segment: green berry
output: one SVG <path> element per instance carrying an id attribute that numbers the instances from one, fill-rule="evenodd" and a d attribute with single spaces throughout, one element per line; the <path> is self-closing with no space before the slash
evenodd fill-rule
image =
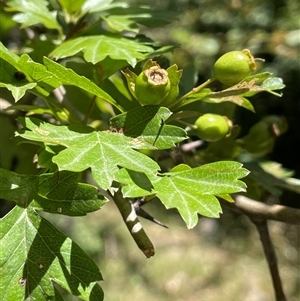
<path id="1" fill-rule="evenodd" d="M 249 132 L 245 138 L 244 136 L 244 146 L 247 151 L 256 156 L 263 156 L 271 152 L 274 146 L 276 137 L 277 137 L 286 131 L 287 125 L 285 119 L 281 117 L 274 115 L 268 115 L 252 126 Z"/>
<path id="2" fill-rule="evenodd" d="M 256 64 L 252 55 L 249 50 L 245 49 L 241 51 L 232 51 L 225 54 L 218 59 L 214 65 L 214 77 L 222 83 L 226 85 L 232 85 L 236 84 L 241 81 L 246 77 L 252 72 L 256 70 Z"/>
<path id="3" fill-rule="evenodd" d="M 154 66 L 142 71 L 136 79 L 135 86 L 135 95 L 139 102 L 143 105 L 157 105 L 161 103 L 165 99 L 169 92 L 171 86 L 167 71 L 163 69 L 158 66 Z"/>
<path id="4" fill-rule="evenodd" d="M 210 142 L 219 140 L 227 135 L 229 131 L 230 127 L 227 118 L 217 114 L 212 114 L 208 113 L 201 116 L 196 120 L 195 125 L 197 133 L 200 139 L 207 141 L 211 141 Z"/>
<path id="5" fill-rule="evenodd" d="M 244 146 L 247 151 L 256 156 L 263 156 L 271 152 L 273 148 L 275 140 L 275 138 L 272 133 L 270 127 L 268 123 L 262 120 L 252 126 L 248 134 L 244 139 Z"/>

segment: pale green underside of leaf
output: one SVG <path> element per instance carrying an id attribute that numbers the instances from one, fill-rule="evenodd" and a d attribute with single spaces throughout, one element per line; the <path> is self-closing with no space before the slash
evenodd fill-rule
<path id="1" fill-rule="evenodd" d="M 112 0 L 100 0 L 102 1 L 96 0 L 86 0 L 82 6 L 81 9 L 84 13 L 91 12 L 96 12 L 101 11 L 109 7 L 110 7 L 110 3 L 114 1 Z M 123 3 L 119 4 L 122 5 L 122 4 Z M 116 4 L 117 6 L 119 5 L 117 4 Z"/>
<path id="2" fill-rule="evenodd" d="M 61 27 L 58 23 L 56 19 L 56 12 L 50 12 L 47 7 L 50 3 L 48 1 L 40 0 L 12 0 L 7 2 L 8 7 L 7 10 L 10 11 L 19 11 L 19 14 L 14 15 L 13 20 L 22 24 L 22 28 L 40 23 L 44 25 L 47 28 L 52 29 L 56 29 L 60 32 L 62 31 Z"/>
<path id="3" fill-rule="evenodd" d="M 34 89 L 32 88 L 36 87 L 36 83 L 29 83 L 21 86 L 15 86 L 10 84 L 2 85 L 0 84 L 2 86 L 7 88 L 11 92 L 13 96 L 16 101 L 20 100 L 25 94 L 27 90 Z"/>
<path id="4" fill-rule="evenodd" d="M 90 36 L 77 38 L 63 43 L 54 50 L 50 55 L 51 56 L 57 59 L 68 57 L 75 55 L 81 52 L 83 52 L 84 59 L 88 62 L 95 64 L 104 60 L 108 56 L 115 60 L 126 60 L 133 68 L 136 64 L 138 59 L 143 60 L 146 56 L 144 55 L 154 52 L 153 48 L 142 44 L 133 40 L 118 36 L 109 36 L 99 35 L 97 36 Z"/>
<path id="5" fill-rule="evenodd" d="M 77 296 L 86 301 L 99 301 L 103 300 L 103 292 L 97 282 L 103 279 L 98 268 L 90 258 L 70 239 L 53 226 L 46 220 L 39 215 L 31 208 L 25 209 L 15 206 L 4 218 L 0 219 L 0 241 L 1 245 L 0 260 L 0 271 L 1 279 L 0 284 L 1 300 L 5 301 L 18 300 L 62 300 L 62 298 L 54 287 L 54 282 L 58 284 L 72 294 Z"/>
<path id="6" fill-rule="evenodd" d="M 217 196 L 226 200 L 232 203 L 232 199 L 228 194 L 246 191 L 246 184 L 238 179 L 245 177 L 249 173 L 240 163 L 231 161 L 221 161 L 208 164 L 195 168 L 191 168 L 186 165 L 181 165 L 177 167 L 169 173 L 163 174 L 159 177 L 155 177 L 148 175 L 140 175 L 131 171 L 120 170 L 117 176 L 118 181 L 124 184 L 122 191 L 125 197 L 138 197 L 155 194 L 167 208 L 176 208 L 189 228 L 193 228 L 197 223 L 199 214 L 209 217 L 218 217 L 222 211 Z"/>

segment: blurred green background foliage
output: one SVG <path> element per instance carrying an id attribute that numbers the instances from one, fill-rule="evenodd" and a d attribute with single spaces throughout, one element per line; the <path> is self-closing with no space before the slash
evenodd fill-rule
<path id="1" fill-rule="evenodd" d="M 106 294 L 106 300 L 111 301 L 143 300 L 148 301 L 214 301 L 218 300 L 269 301 L 274 300 L 271 281 L 258 236 L 253 226 L 246 217 L 235 214 L 226 210 L 219 220 L 201 218 L 198 226 L 192 230 L 187 230 L 175 211 L 166 211 L 158 201 L 148 206 L 149 211 L 169 226 L 169 231 L 146 221 L 142 221 L 156 248 L 156 257 L 146 260 L 136 247 L 116 210 L 114 204 L 107 204 L 100 210 L 85 217 L 75 218 L 45 214 L 47 218 L 72 237 L 99 265 L 105 281 L 101 284 Z M 214 0 L 164 0 L 140 1 L 128 0 L 131 5 L 144 4 L 152 7 L 179 12 L 178 18 L 170 25 L 157 29 L 142 27 L 142 33 L 163 44 L 174 44 L 178 45 L 174 51 L 166 56 L 170 63 L 175 63 L 184 70 L 183 79 L 185 86 L 191 88 L 212 76 L 212 67 L 217 58 L 225 52 L 233 50 L 250 49 L 254 56 L 266 60 L 259 65 L 260 71 L 267 70 L 282 78 L 286 86 L 281 99 L 265 92 L 251 99 L 257 114 L 238 108 L 235 113 L 235 122 L 242 125 L 241 135 L 246 134 L 251 126 L 263 116 L 270 114 L 282 115 L 286 117 L 289 127 L 287 132 L 277 139 L 274 150 L 268 158 L 281 163 L 285 167 L 295 171 L 295 177 L 300 178 L 300 23 L 300 0 L 245 0 L 220 1 Z M 270 226 L 270 231 L 278 256 L 279 266 L 288 301 L 297 301 L 300 297 L 300 238 L 299 227 L 272 222 Z M 21 173 L 33 173 L 35 169 L 32 159 L 36 149 L 28 145 L 17 146 L 11 140 L 17 127 L 13 116 L 0 114 L 1 127 L 6 131 L 1 131 L 1 167 Z M 13 22 L 1 8 L 1 18 L 7 19 L 0 31 L 1 42 L 18 43 L 22 37 L 18 29 L 19 25 Z M 284 192 L 279 201 L 286 205 L 300 207 L 299 196 L 291 192 Z M 66 294 L 65 301 L 72 301 L 77 299 Z M 1 94 L 1 98 L 6 98 L 6 94 Z"/>

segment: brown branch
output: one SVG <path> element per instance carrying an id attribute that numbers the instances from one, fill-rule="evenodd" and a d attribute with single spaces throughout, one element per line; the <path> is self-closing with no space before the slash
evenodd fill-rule
<path id="1" fill-rule="evenodd" d="M 282 284 L 278 268 L 277 260 L 275 252 L 270 236 L 268 228 L 267 221 L 266 220 L 262 221 L 258 221 L 254 219 L 254 221 L 252 218 L 252 221 L 256 227 L 256 228 L 259 233 L 265 256 L 266 257 L 270 272 L 273 284 L 273 286 L 276 298 L 276 301 L 286 301 L 286 298 L 283 291 Z"/>
<path id="2" fill-rule="evenodd" d="M 249 216 L 255 217 L 256 220 L 272 220 L 277 221 L 284 222 L 289 224 L 300 225 L 300 210 L 296 208 L 293 208 L 281 205 L 268 205 L 251 199 L 244 196 L 239 195 L 235 197 L 235 203 L 229 203 L 221 199 L 220 202 L 223 206 L 239 212 Z"/>
<path id="3" fill-rule="evenodd" d="M 248 198 L 240 195 L 235 197 L 235 203 L 229 203 L 223 200 L 219 200 L 223 206 L 244 214 L 248 216 L 254 224 L 259 233 L 264 252 L 269 268 L 273 284 L 274 291 L 276 297 L 276 301 L 287 301 L 283 291 L 282 283 L 279 272 L 276 255 L 270 236 L 267 223 L 267 220 L 273 220 L 298 225 L 300 225 L 300 209 L 292 208 L 280 205 L 268 205 Z"/>

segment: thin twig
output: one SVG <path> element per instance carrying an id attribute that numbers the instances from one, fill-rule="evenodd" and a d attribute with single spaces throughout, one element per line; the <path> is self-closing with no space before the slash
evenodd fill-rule
<path id="1" fill-rule="evenodd" d="M 262 221 L 258 221 L 254 218 L 250 218 L 256 227 L 257 230 L 260 236 L 260 238 L 263 248 L 265 256 L 266 257 L 270 272 L 273 284 L 273 286 L 276 298 L 276 301 L 286 301 L 286 298 L 284 294 L 281 280 L 278 267 L 277 260 L 274 248 L 271 240 L 268 228 L 267 222 L 266 220 Z"/>
<path id="2" fill-rule="evenodd" d="M 264 252 L 269 268 L 273 284 L 274 292 L 276 297 L 276 301 L 287 301 L 283 291 L 282 282 L 280 276 L 275 251 L 270 236 L 267 223 L 268 219 L 293 224 L 300 225 L 300 209 L 292 208 L 280 205 L 269 205 L 259 202 L 253 200 L 243 196 L 237 196 L 235 199 L 235 203 L 229 203 L 223 200 L 219 200 L 223 206 L 244 214 L 248 216 L 254 224 L 259 233 Z"/>

